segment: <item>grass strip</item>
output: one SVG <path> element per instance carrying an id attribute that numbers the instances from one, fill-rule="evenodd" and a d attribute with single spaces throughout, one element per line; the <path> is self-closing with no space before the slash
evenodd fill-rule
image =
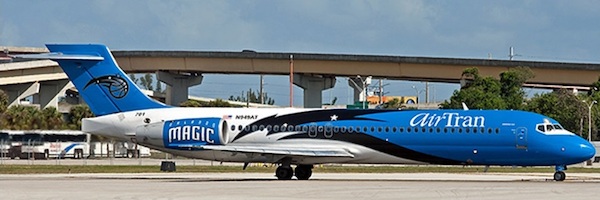
<path id="1" fill-rule="evenodd" d="M 69 173 L 154 173 L 161 172 L 159 166 L 136 165 L 0 165 L 0 174 L 46 174 Z M 315 167 L 312 172 L 319 173 L 470 173 L 483 172 L 484 166 L 470 166 L 466 167 L 458 166 L 339 166 L 324 165 Z M 176 166 L 176 173 L 258 173 L 274 173 L 276 166 L 249 166 L 245 171 L 239 166 L 207 166 L 203 165 L 197 166 L 186 166 Z M 488 172 L 495 173 L 554 173 L 553 167 L 490 167 Z M 600 173 L 600 168 L 592 168 L 572 167 L 567 171 L 571 173 Z"/>

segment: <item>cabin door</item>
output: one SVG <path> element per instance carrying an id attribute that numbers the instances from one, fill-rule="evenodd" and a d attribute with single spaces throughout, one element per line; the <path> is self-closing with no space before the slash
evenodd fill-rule
<path id="1" fill-rule="evenodd" d="M 516 147 L 519 149 L 527 149 L 527 129 L 524 127 L 520 127 L 515 130 L 516 142 Z"/>

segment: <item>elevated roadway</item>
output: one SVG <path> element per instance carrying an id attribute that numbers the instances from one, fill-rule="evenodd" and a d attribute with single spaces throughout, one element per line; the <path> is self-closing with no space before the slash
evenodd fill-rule
<path id="1" fill-rule="evenodd" d="M 358 100 L 358 94 L 363 86 L 357 76 L 404 80 L 459 83 L 462 79 L 461 75 L 463 70 L 470 67 L 478 67 L 481 75 L 497 77 L 502 72 L 514 67 L 523 66 L 530 67 L 536 76 L 527 82 L 525 86 L 540 88 L 567 88 L 585 90 L 594 82 L 598 80 L 600 73 L 600 64 L 594 63 L 577 63 L 499 60 L 394 56 L 336 54 L 284 53 L 266 53 L 245 50 L 240 52 L 184 51 L 112 51 L 117 62 L 125 72 L 134 73 L 157 73 L 159 79 L 168 85 L 167 102 L 175 105 L 187 98 L 187 88 L 194 85 L 201 84 L 203 75 L 212 73 L 229 74 L 267 74 L 290 75 L 290 65 L 293 55 L 294 77 L 294 83 L 304 89 L 305 107 L 320 107 L 322 90 L 334 87 L 336 77 L 349 77 L 354 83 L 349 83 L 355 90 L 355 100 Z M 61 69 L 53 63 L 48 61 L 36 61 L 46 63 L 34 63 L 30 62 L 29 66 L 12 66 L 20 64 L 14 63 L 0 64 L 0 85 L 11 85 L 53 79 L 63 79 L 60 74 Z M 38 48 L 39 53 L 45 50 Z"/>
<path id="2" fill-rule="evenodd" d="M 126 71 L 137 72 L 153 72 L 159 70 L 192 71 L 201 73 L 248 74 L 271 74 L 288 75 L 290 70 L 290 55 L 293 55 L 294 73 L 327 76 L 340 76 L 353 77 L 357 75 L 379 77 L 390 79 L 455 83 L 459 83 L 463 69 L 470 67 L 478 67 L 481 75 L 498 77 L 500 73 L 513 67 L 522 66 L 530 67 L 536 76 L 528 81 L 529 84 L 548 85 L 579 86 L 586 87 L 597 80 L 600 75 L 600 64 L 594 63 L 578 63 L 500 60 L 486 59 L 441 58 L 425 57 L 390 56 L 335 54 L 281 53 L 263 53 L 250 51 L 236 52 L 180 51 L 112 51 L 119 65 Z"/>

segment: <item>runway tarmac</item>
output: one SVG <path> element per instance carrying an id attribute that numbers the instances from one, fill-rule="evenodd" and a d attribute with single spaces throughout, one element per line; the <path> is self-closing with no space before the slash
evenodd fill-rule
<path id="1" fill-rule="evenodd" d="M 401 173 L 387 174 L 317 173 L 308 181 L 293 180 L 289 181 L 279 181 L 269 173 L 145 173 L 143 174 L 43 174 L 21 175 L 0 175 L 0 195 L 2 199 L 209 199 L 213 200 L 224 199 L 367 199 L 506 199 L 542 199 L 546 200 L 559 199 L 598 199 L 598 191 L 600 187 L 600 173 L 568 173 L 568 179 L 563 182 L 550 181 L 552 174 L 525 174 L 465 173 L 461 174 L 443 173 Z"/>

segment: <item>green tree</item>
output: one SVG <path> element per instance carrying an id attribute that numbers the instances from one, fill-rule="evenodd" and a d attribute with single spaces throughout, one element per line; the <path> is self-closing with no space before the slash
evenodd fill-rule
<path id="1" fill-rule="evenodd" d="M 396 98 L 393 98 L 393 99 L 386 102 L 382 104 L 381 108 L 388 109 L 397 109 L 402 107 L 402 103 L 401 103 L 400 99 Z"/>
<path id="2" fill-rule="evenodd" d="M 525 93 L 522 88 L 522 85 L 529 79 L 533 78 L 534 76 L 533 72 L 529 68 L 525 67 L 516 67 L 509 70 L 500 74 L 501 92 L 502 97 L 506 103 L 507 109 L 522 110 L 524 105 L 525 99 Z"/>
<path id="3" fill-rule="evenodd" d="M 526 110 L 544 115 L 554 119 L 561 123 L 564 128 L 572 132 L 581 133 L 583 126 L 587 127 L 587 125 L 580 123 L 587 120 L 587 106 L 574 94 L 572 92 L 565 89 L 561 89 L 553 92 L 541 94 L 537 94 L 527 102 L 525 108 Z M 583 133 L 583 135 L 587 137 L 587 132 Z"/>
<path id="4" fill-rule="evenodd" d="M 523 67 L 518 67 L 502 73 L 500 75 L 500 80 L 490 77 L 481 77 L 479 74 L 478 69 L 473 67 L 465 69 L 462 74 L 463 80 L 463 84 L 461 90 L 456 90 L 450 98 L 450 101 L 446 101 L 441 104 L 441 107 L 445 109 L 461 109 L 463 101 L 469 108 L 478 109 L 523 109 L 523 105 L 525 100 L 524 95 L 525 94 L 521 87 L 524 82 L 533 76 L 533 74 L 529 68 Z"/>
<path id="5" fill-rule="evenodd" d="M 183 102 L 179 105 L 182 107 L 203 107 L 203 106 L 202 102 L 195 100 L 188 100 Z"/>
<path id="6" fill-rule="evenodd" d="M 91 111 L 89 107 L 89 106 L 81 104 L 82 105 L 77 105 L 73 106 L 69 112 L 70 119 L 69 122 L 69 129 L 77 130 L 81 130 L 81 126 L 82 120 L 83 118 L 87 118 L 94 117 L 94 115 Z"/>
<path id="7" fill-rule="evenodd" d="M 39 129 L 41 125 L 40 111 L 36 107 L 30 106 L 19 105 L 15 105 L 8 108 L 4 114 L 3 112 L 2 119 L 2 124 L 3 128 L 14 130 L 24 130 Z"/>
<path id="8" fill-rule="evenodd" d="M 140 81 L 141 86 L 148 90 L 154 90 L 153 87 L 153 81 L 154 79 L 152 75 L 153 74 L 147 73 L 139 79 Z"/>
<path id="9" fill-rule="evenodd" d="M 58 112 L 58 110 L 54 107 L 47 107 L 41 111 L 41 124 L 40 128 L 43 129 L 54 130 L 59 129 L 63 129 L 65 126 L 62 114 Z"/>
<path id="10" fill-rule="evenodd" d="M 463 80 L 470 80 L 459 90 L 455 90 L 449 101 L 445 101 L 440 106 L 445 109 L 461 109 L 463 101 L 469 108 L 478 109 L 505 109 L 506 105 L 501 96 L 501 85 L 500 81 L 491 77 L 480 77 L 477 68 L 468 68 L 463 71 Z"/>
<path id="11" fill-rule="evenodd" d="M 8 96 L 4 91 L 0 89 L 0 114 L 5 112 L 7 110 L 9 102 L 8 101 Z"/>
<path id="12" fill-rule="evenodd" d="M 251 89 L 247 90 L 249 91 L 242 91 L 240 96 L 236 96 L 234 97 L 233 95 L 229 97 L 229 100 L 236 101 L 244 102 L 257 103 L 261 103 L 261 97 L 258 90 L 255 92 Z M 267 93 L 263 93 L 264 104 L 273 105 L 275 101 L 272 98 L 268 97 Z"/>
<path id="13" fill-rule="evenodd" d="M 180 104 L 181 107 L 239 107 L 233 105 L 228 102 L 221 99 L 215 99 L 217 100 L 207 102 L 203 101 L 193 100 L 189 100 L 185 101 Z"/>

